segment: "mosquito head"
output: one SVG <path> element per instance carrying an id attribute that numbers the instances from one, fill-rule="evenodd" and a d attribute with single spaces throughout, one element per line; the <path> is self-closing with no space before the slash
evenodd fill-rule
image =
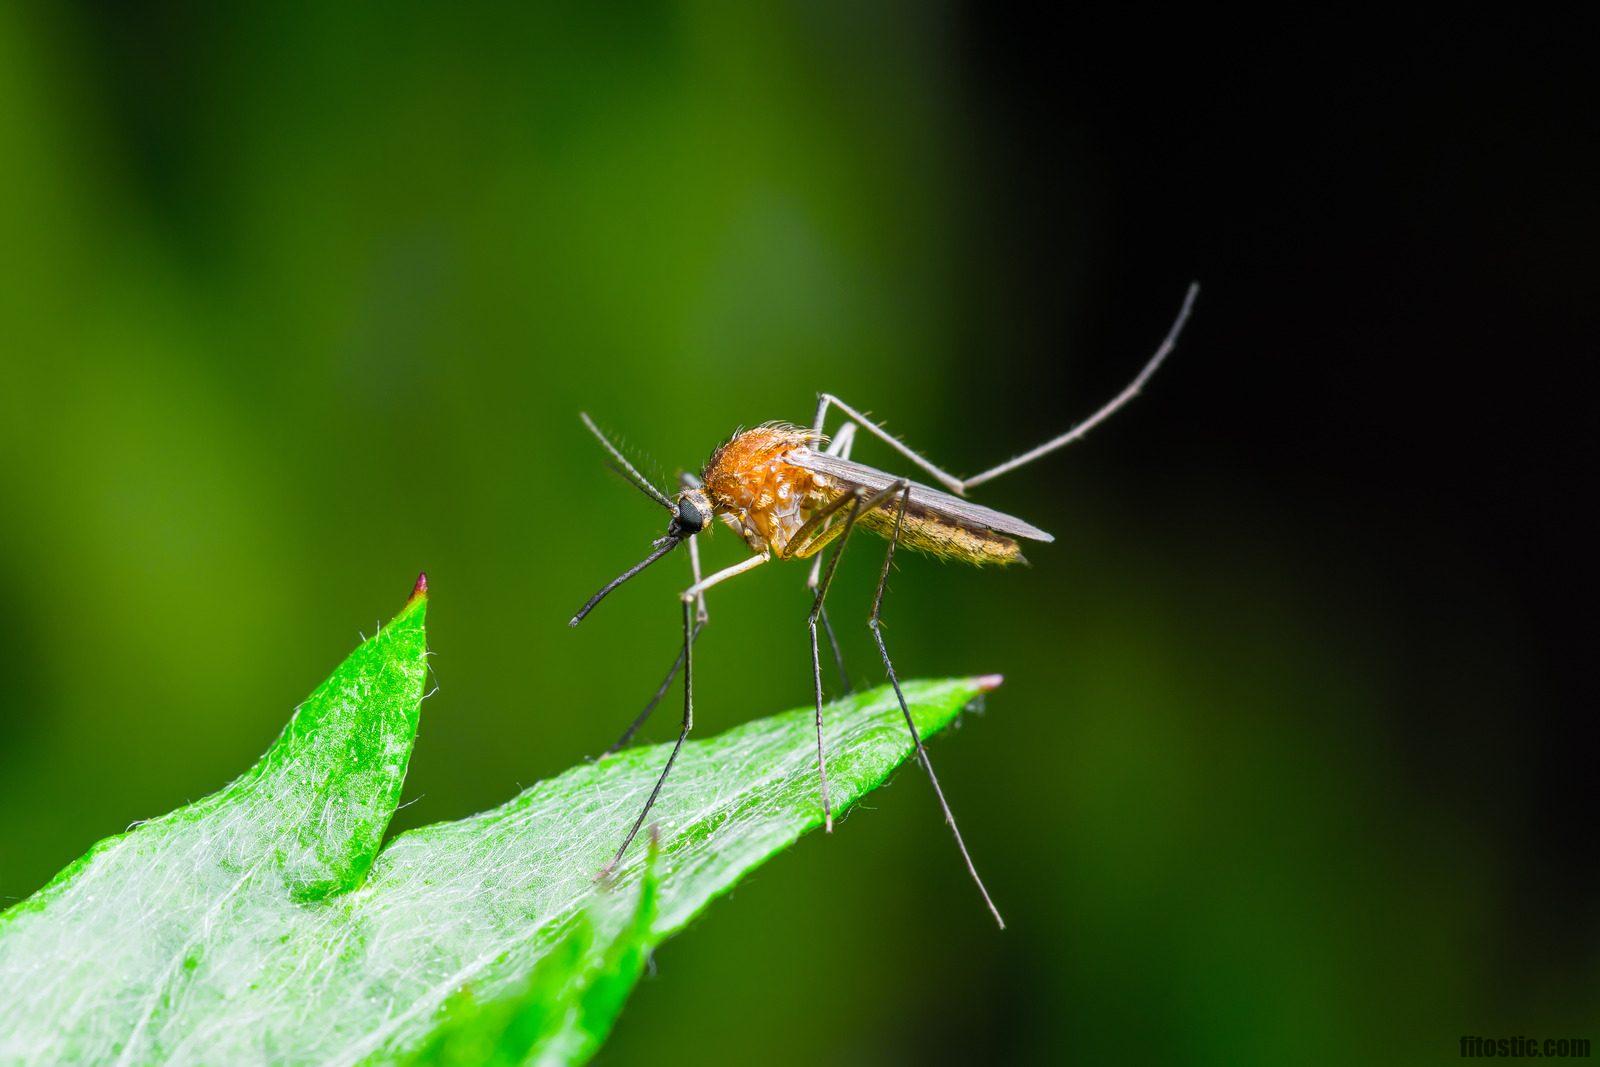
<path id="1" fill-rule="evenodd" d="M 577 626 L 601 600 L 616 588 L 665 555 L 678 545 L 704 530 L 714 514 L 706 491 L 697 484 L 684 490 L 678 496 L 675 503 L 671 503 L 672 515 L 666 535 L 653 541 L 651 554 L 600 589 L 570 620 L 570 626 Z"/>
<path id="2" fill-rule="evenodd" d="M 676 539 L 692 536 L 702 531 L 712 518 L 712 507 L 705 490 L 697 485 L 681 492 L 677 497 L 667 536 Z"/>

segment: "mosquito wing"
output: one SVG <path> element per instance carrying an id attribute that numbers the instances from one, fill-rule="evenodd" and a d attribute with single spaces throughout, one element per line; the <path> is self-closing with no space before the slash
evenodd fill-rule
<path id="1" fill-rule="evenodd" d="M 1053 536 L 1022 520 L 912 481 L 909 502 L 910 506 L 939 516 L 954 524 L 991 530 L 1010 536 L 1051 543 Z M 787 457 L 788 461 L 800 467 L 832 477 L 846 486 L 875 491 L 881 490 L 899 480 L 896 476 L 866 465 L 804 447 L 792 450 Z"/>

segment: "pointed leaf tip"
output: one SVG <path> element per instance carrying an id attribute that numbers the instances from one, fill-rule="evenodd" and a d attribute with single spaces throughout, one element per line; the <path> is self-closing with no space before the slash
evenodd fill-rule
<path id="1" fill-rule="evenodd" d="M 1000 674 L 987 674 L 989 675 L 977 676 L 971 680 L 980 692 L 989 692 L 1001 686 L 1004 681 L 1004 676 Z"/>
<path id="2" fill-rule="evenodd" d="M 413 589 L 407 602 L 408 604 L 422 598 L 426 597 L 428 593 L 428 582 L 426 572 L 420 572 L 414 584 Z"/>

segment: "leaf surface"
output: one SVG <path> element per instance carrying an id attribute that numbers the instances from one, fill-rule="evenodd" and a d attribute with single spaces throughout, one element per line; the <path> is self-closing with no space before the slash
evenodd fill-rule
<path id="1" fill-rule="evenodd" d="M 603 1042 L 654 947 L 742 877 L 820 822 L 812 714 L 807 708 L 762 719 L 686 746 L 652 816 L 660 847 L 636 843 L 608 887 L 594 881 L 654 783 L 669 746 L 632 749 L 541 782 L 495 810 L 402 834 L 378 849 L 396 806 L 416 729 L 426 676 L 425 597 L 418 596 L 381 632 L 360 646 L 296 712 L 281 736 L 252 769 L 210 797 L 102 842 L 32 897 L 0 915 L 0 1063 L 582 1063 Z M 880 784 L 913 750 L 892 690 L 880 688 L 825 708 L 833 803 L 841 810 Z M 975 679 L 907 683 L 905 692 L 925 737 L 946 725 L 986 686 Z"/>

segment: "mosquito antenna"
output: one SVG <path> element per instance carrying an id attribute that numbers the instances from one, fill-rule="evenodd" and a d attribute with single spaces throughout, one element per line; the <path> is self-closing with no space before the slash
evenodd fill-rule
<path id="1" fill-rule="evenodd" d="M 671 500 L 656 488 L 627 460 L 622 453 L 603 433 L 586 413 L 580 413 L 580 417 L 586 428 L 594 435 L 615 461 L 619 472 L 643 492 L 669 511 L 676 510 Z"/>
<path id="2" fill-rule="evenodd" d="M 619 586 L 655 562 L 678 545 L 681 539 L 669 536 L 658 540 L 654 549 L 647 557 L 627 570 L 607 584 L 591 597 L 569 622 L 569 626 L 576 627 L 599 602 Z"/>

